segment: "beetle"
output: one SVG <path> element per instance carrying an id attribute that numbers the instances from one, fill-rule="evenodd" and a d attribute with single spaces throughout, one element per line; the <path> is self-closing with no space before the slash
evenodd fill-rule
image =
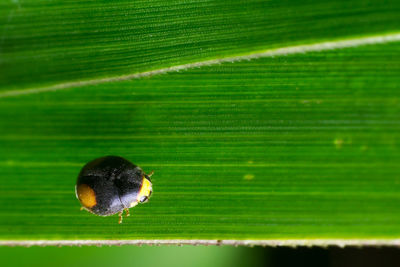
<path id="1" fill-rule="evenodd" d="M 119 213 L 119 223 L 121 223 L 124 210 L 129 217 L 129 209 L 135 206 L 139 203 L 144 203 L 148 201 L 153 191 L 150 177 L 153 175 L 153 171 L 149 174 L 145 174 L 142 169 L 129 161 L 119 156 L 105 156 L 93 160 L 86 164 L 81 170 L 78 176 L 75 188 L 76 197 L 80 202 L 82 206 L 81 208 L 100 216 L 108 216 Z"/>

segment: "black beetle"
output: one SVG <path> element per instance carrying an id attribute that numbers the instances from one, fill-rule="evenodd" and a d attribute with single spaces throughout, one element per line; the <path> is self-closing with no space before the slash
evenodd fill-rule
<path id="1" fill-rule="evenodd" d="M 141 168 L 133 164 L 129 161 L 119 156 L 105 156 L 91 161 L 85 165 L 79 173 L 75 189 L 77 197 L 82 205 L 82 209 L 85 209 L 94 214 L 102 216 L 108 216 L 119 212 L 119 223 L 122 222 L 123 211 L 126 210 L 126 216 L 129 216 L 129 208 L 136 206 L 139 203 L 147 202 L 152 193 L 152 184 L 150 178 L 153 172 L 148 175 L 143 172 Z"/>

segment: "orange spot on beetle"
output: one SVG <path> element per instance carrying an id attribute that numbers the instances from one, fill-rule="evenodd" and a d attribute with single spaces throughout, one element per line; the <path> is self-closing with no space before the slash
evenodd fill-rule
<path id="1" fill-rule="evenodd" d="M 91 208 L 95 206 L 97 204 L 96 200 L 96 196 L 94 191 L 92 188 L 85 184 L 82 184 L 78 186 L 77 190 L 77 194 L 79 199 L 83 206 L 84 206 L 87 208 Z"/>

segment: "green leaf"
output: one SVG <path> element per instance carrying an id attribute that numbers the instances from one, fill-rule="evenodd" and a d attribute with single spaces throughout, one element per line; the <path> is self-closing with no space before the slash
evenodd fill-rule
<path id="1" fill-rule="evenodd" d="M 1 239 L 240 239 L 262 240 L 275 239 L 361 239 L 394 238 L 399 235 L 400 209 L 400 171 L 399 167 L 400 108 L 399 101 L 400 63 L 400 43 L 393 43 L 326 52 L 318 52 L 226 64 L 136 80 L 89 86 L 54 92 L 2 99 L 0 107 L 1 117 L 2 174 L 5 178 L 1 195 Z M 123 155 L 147 171 L 154 170 L 154 193 L 149 203 L 136 207 L 122 225 L 117 225 L 118 217 L 98 217 L 80 210 L 74 194 L 75 179 L 82 165 L 96 157 L 108 154 Z"/>
<path id="2" fill-rule="evenodd" d="M 28 241 L 45 240 L 36 244 L 97 244 L 110 240 L 107 244 L 142 243 L 186 243 L 229 244 L 397 244 L 400 231 L 400 143 L 400 41 L 400 3 L 396 1 L 333 1 L 329 2 L 301 1 L 58 1 L 3 1 L 0 6 L 0 168 L 3 182 L 0 188 L 0 244 L 35 244 Z M 154 170 L 153 183 L 154 193 L 149 202 L 131 209 L 131 216 L 118 226 L 118 216 L 100 217 L 81 210 L 74 189 L 77 175 L 84 164 L 103 155 L 121 155 L 148 171 Z"/>
<path id="3" fill-rule="evenodd" d="M 89 1 L 75 0 L 2 0 L 0 5 L 0 91 L 4 90 L 39 87 L 64 82 L 87 80 L 147 71 L 207 59 L 212 59 L 252 52 L 269 48 L 317 42 L 323 39 L 328 40 L 356 35 L 382 34 L 400 29 L 400 4 L 398 0 L 379 1 L 375 0 L 337 0 L 333 1 L 295 0 L 232 0 L 228 1 L 214 0 L 144 0 L 140 1 L 124 0 L 113 1 L 107 0 L 93 0 Z"/>

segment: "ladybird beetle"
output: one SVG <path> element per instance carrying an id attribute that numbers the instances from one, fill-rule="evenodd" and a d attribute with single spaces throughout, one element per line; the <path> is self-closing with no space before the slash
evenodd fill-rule
<path id="1" fill-rule="evenodd" d="M 139 203 L 147 202 L 152 193 L 152 184 L 150 178 L 153 172 L 148 175 L 143 172 L 141 168 L 133 164 L 129 161 L 119 156 L 107 156 L 95 159 L 86 164 L 79 173 L 75 189 L 76 195 L 82 206 L 82 208 L 94 214 L 102 216 L 108 216 L 119 212 L 119 223 L 122 223 L 122 219 L 123 211 L 126 211 L 126 216 L 129 216 L 129 208 L 136 206 Z"/>

